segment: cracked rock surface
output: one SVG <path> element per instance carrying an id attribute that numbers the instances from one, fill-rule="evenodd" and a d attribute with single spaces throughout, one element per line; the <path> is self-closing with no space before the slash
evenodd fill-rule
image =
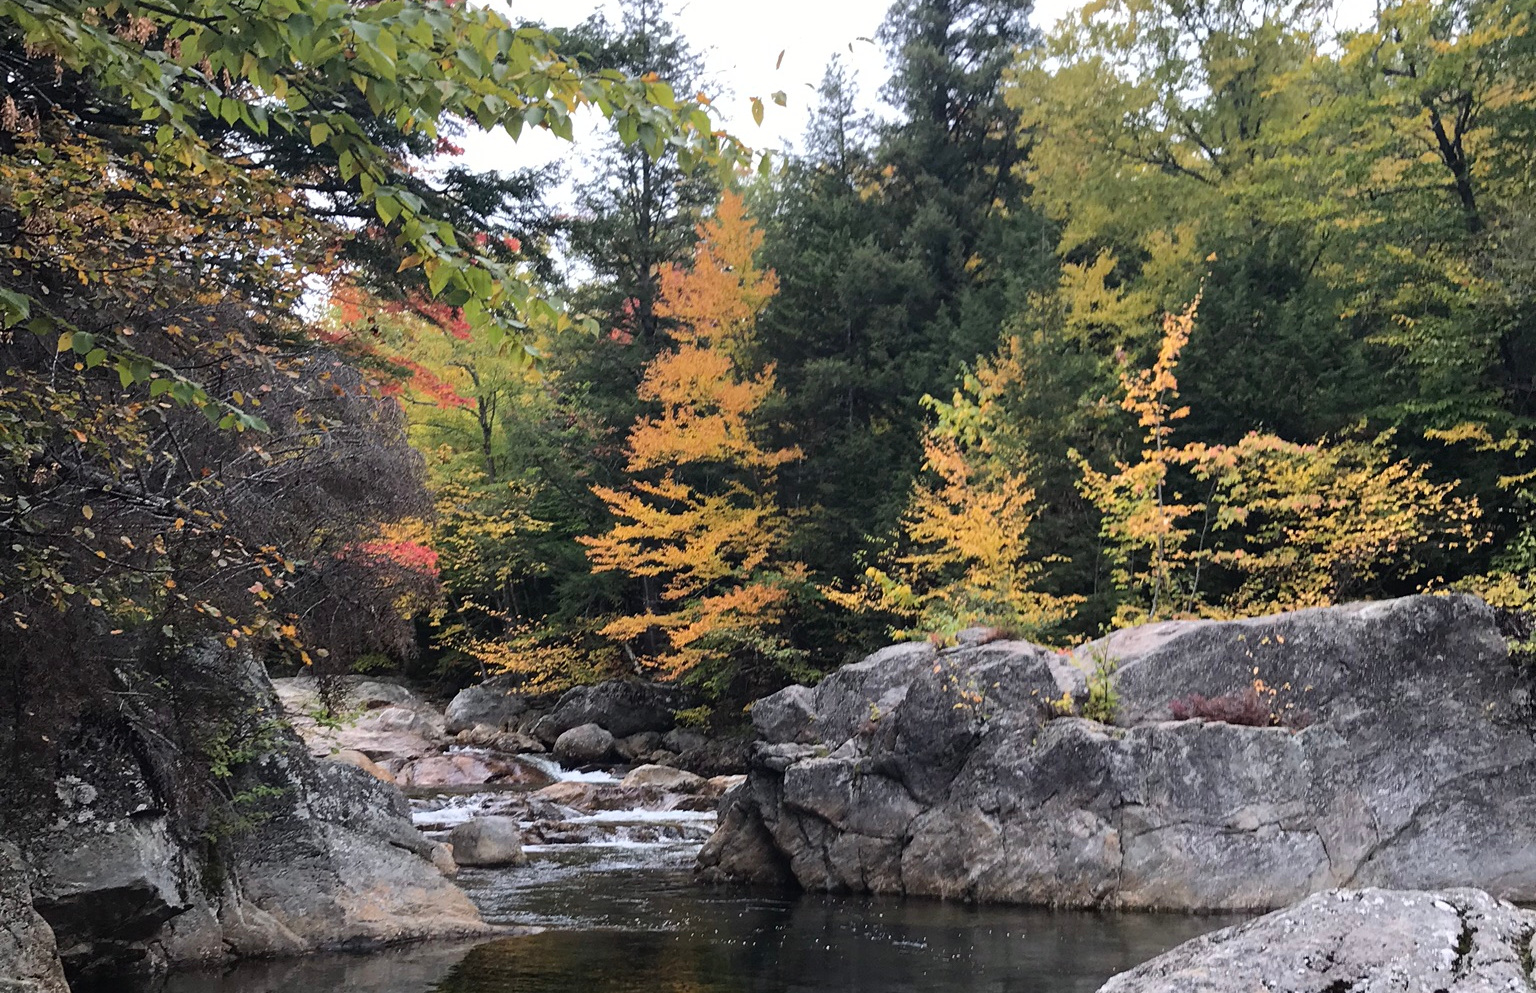
<path id="1" fill-rule="evenodd" d="M 1531 974 L 1531 940 L 1536 928 L 1536 915 L 1471 888 L 1434 892 L 1373 889 L 1319 892 L 1290 908 L 1197 938 L 1110 980 L 1099 993 L 1251 993 L 1256 990 L 1304 993 L 1498 993 L 1535 990 Z"/>
<path id="2" fill-rule="evenodd" d="M 917 894 L 969 900 L 1085 907 L 1271 910 L 1333 886 L 1436 889 L 1476 885 L 1502 898 L 1536 901 L 1536 750 L 1526 717 L 1528 692 L 1510 665 L 1491 610 L 1473 597 L 1419 597 L 1232 621 L 1169 622 L 1122 631 L 1067 656 L 1023 642 L 999 641 L 940 651 L 925 643 L 894 646 L 827 676 L 817 687 L 791 687 L 754 704 L 755 745 L 749 782 L 727 799 L 717 835 L 700 855 L 701 876 L 714 881 L 790 879 L 812 890 Z M 1260 680 L 1264 705 L 1293 726 L 1248 726 L 1173 717 L 1173 701 L 1248 692 Z M 1094 667 L 1111 669 L 1118 704 L 1115 724 L 1055 715 L 1050 702 L 1066 695 L 1081 702 Z"/>
<path id="3" fill-rule="evenodd" d="M 55 937 L 47 922 L 33 910 L 28 873 L 18 851 L 11 845 L 0 841 L 0 991 L 7 993 L 69 993 L 62 967 L 56 955 Z"/>

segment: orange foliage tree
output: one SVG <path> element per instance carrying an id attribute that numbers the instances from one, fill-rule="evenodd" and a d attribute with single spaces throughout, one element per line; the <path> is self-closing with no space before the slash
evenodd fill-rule
<path id="1" fill-rule="evenodd" d="M 675 346 L 660 353 L 646 368 L 638 393 L 655 411 L 636 420 L 628 435 L 625 485 L 592 487 L 616 522 L 607 533 L 581 538 L 595 571 L 615 571 L 636 580 L 638 610 L 609 620 L 601 633 L 621 643 L 637 662 L 666 678 L 687 677 L 721 691 L 745 671 L 765 665 L 793 671 L 800 658 L 784 634 L 786 611 L 795 590 L 805 585 L 804 566 L 779 557 L 788 522 L 774 495 L 778 467 L 801 456 L 797 449 L 776 449 L 763 442 L 759 411 L 776 390 L 773 368 L 752 370 L 756 318 L 777 289 L 776 276 L 753 262 L 763 239 L 738 194 L 725 193 L 711 218 L 701 224 L 691 268 L 668 267 L 661 273 L 657 314 L 672 325 Z"/>

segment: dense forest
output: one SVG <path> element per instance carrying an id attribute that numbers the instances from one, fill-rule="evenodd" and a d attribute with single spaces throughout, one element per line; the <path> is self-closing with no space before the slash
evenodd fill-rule
<path id="1" fill-rule="evenodd" d="M 889 120 L 863 113 L 846 67 L 829 65 L 799 151 L 763 160 L 714 128 L 697 53 L 658 0 L 627 0 L 622 18 L 538 31 L 473 7 L 426 3 L 86 3 L 0 2 L 0 220 L 4 379 L 0 384 L 0 674 L 15 712 L 68 697 L 49 685 L 104 685 L 167 644 L 208 636 L 255 645 L 275 664 L 337 672 L 399 666 L 448 684 L 506 671 L 534 690 L 630 674 L 685 682 L 729 706 L 833 667 L 894 636 L 946 640 L 974 625 L 1061 646 L 1143 619 L 1252 614 L 1423 590 L 1469 589 L 1506 608 L 1530 607 L 1536 584 L 1536 4 L 1529 0 L 1397 0 L 1347 31 L 1326 1 L 1099 0 L 1042 35 L 1025 0 L 898 0 L 882 26 Z M 556 205 L 552 172 L 481 174 L 463 167 L 454 134 L 466 127 L 571 131 L 576 112 L 610 117 L 610 143 L 587 150 L 572 210 Z"/>

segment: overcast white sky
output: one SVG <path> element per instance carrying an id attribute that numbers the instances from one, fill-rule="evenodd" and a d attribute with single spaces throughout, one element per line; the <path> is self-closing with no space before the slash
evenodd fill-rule
<path id="1" fill-rule="evenodd" d="M 680 32 L 706 57 L 717 114 L 729 130 L 751 146 L 775 149 L 800 140 L 814 102 L 814 90 L 832 56 L 838 52 L 857 74 L 866 106 L 874 107 L 887 74 L 883 52 L 872 42 L 892 0 L 775 0 L 769 3 L 750 3 L 739 0 L 677 0 L 670 6 Z M 476 134 L 464 142 L 470 164 L 487 169 L 541 164 L 570 156 L 570 145 L 543 133 L 527 133 L 515 146 L 507 137 Z M 618 0 L 513 0 L 499 4 L 517 19 L 541 21 L 551 26 L 574 25 L 601 9 L 617 22 Z M 1073 0 L 1036 0 L 1036 24 L 1046 26 L 1077 4 Z M 767 103 L 764 124 L 758 127 L 750 116 L 750 97 L 760 97 Z M 768 103 L 770 94 L 781 90 L 787 95 L 787 108 Z"/>
<path id="2" fill-rule="evenodd" d="M 673 0 L 670 6 L 677 28 L 706 59 L 715 112 L 728 130 L 753 147 L 774 149 L 799 142 L 814 102 L 814 90 L 833 54 L 840 53 L 857 75 L 866 107 L 877 108 L 879 90 L 887 76 L 883 51 L 872 41 L 892 0 L 775 0 L 753 3 L 742 0 Z M 580 148 L 591 148 L 599 123 L 593 120 L 578 126 L 576 147 L 533 128 L 514 144 L 504 133 L 472 132 L 464 141 L 467 163 L 479 169 L 507 169 L 564 161 L 566 184 L 581 170 Z M 617 21 L 618 0 L 489 0 L 519 19 L 541 21 L 550 26 L 573 26 L 600 9 Z M 1034 18 L 1036 26 L 1047 31 L 1059 18 L 1081 6 L 1082 0 L 1036 0 Z M 1375 0 L 1337 0 L 1340 20 L 1363 24 Z M 759 96 L 766 102 L 765 122 L 760 128 L 750 117 L 750 97 Z M 784 90 L 789 105 L 783 109 L 769 102 L 770 93 Z"/>

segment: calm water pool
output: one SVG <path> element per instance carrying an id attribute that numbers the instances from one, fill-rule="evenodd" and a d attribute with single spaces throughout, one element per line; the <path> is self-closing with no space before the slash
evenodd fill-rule
<path id="1" fill-rule="evenodd" d="M 465 872 L 459 880 L 492 922 L 548 927 L 544 933 L 465 946 L 419 946 L 371 956 L 327 956 L 286 963 L 250 963 L 223 975 L 186 974 L 170 978 L 163 993 L 670 993 L 1091 993 L 1109 976 L 1190 938 L 1238 919 L 1226 917 L 1062 912 L 816 895 L 773 897 L 692 886 L 688 870 L 696 845 L 554 847 L 534 851 L 534 864 L 522 869 Z"/>

